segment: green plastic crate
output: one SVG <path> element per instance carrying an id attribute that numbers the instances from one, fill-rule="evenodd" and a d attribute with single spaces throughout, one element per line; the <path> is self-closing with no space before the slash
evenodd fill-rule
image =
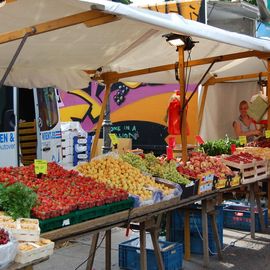
<path id="1" fill-rule="evenodd" d="M 61 228 L 67 226 L 83 222 L 84 221 L 111 214 L 132 208 L 134 203 L 134 199 L 130 198 L 129 199 L 109 204 L 91 208 L 81 210 L 77 210 L 65 215 L 52 218 L 44 220 L 39 220 L 39 222 L 40 228 L 42 233 Z"/>
<path id="2" fill-rule="evenodd" d="M 39 223 L 40 229 L 42 233 L 67 226 L 72 225 L 77 223 L 75 212 L 71 212 L 65 215 L 59 216 L 52 218 L 44 220 L 39 220 Z"/>
<path id="3" fill-rule="evenodd" d="M 80 210 L 75 211 L 76 218 L 78 223 L 92 219 L 103 216 L 111 214 L 125 210 L 129 209 L 133 207 L 134 201 L 131 197 L 129 199 L 109 204 L 91 208 Z"/>

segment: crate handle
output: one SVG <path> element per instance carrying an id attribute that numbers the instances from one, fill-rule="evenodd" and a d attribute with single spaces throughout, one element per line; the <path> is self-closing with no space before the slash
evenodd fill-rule
<path id="1" fill-rule="evenodd" d="M 242 217 L 244 214 L 241 212 L 235 212 L 235 216 L 240 217 Z"/>
<path id="2" fill-rule="evenodd" d="M 175 244 L 175 243 L 172 244 L 162 249 L 161 248 L 161 252 L 164 252 L 169 250 L 170 249 L 174 248 Z"/>

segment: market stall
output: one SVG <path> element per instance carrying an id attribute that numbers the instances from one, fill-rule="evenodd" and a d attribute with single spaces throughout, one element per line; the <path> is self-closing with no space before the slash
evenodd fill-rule
<path id="1" fill-rule="evenodd" d="M 19 39 L 30 37 L 13 68 L 6 80 L 6 84 L 28 87 L 40 87 L 52 85 L 67 89 L 80 86 L 84 83 L 88 83 L 89 77 L 81 70 L 86 70 L 96 78 L 102 78 L 107 86 L 95 138 L 93 152 L 95 152 L 96 142 L 99 134 L 103 116 L 110 91 L 110 85 L 118 80 L 135 78 L 140 81 L 155 81 L 144 75 L 155 72 L 155 78 L 165 81 L 175 80 L 175 59 L 179 60 L 177 72 L 179 72 L 182 107 L 184 107 L 185 83 L 184 72 L 185 66 L 189 67 L 203 65 L 192 74 L 192 80 L 203 82 L 206 77 L 205 71 L 209 71 L 213 65 L 218 67 L 224 65 L 223 62 L 250 57 L 268 58 L 270 49 L 268 42 L 221 30 L 197 23 L 188 21 L 177 15 L 158 14 L 150 11 L 137 9 L 112 2 L 99 1 L 89 10 L 89 3 L 76 1 L 72 1 L 72 5 L 61 4 L 61 8 L 56 7 L 59 3 L 44 1 L 43 10 L 39 10 L 40 18 L 24 15 L 24 20 L 13 22 L 21 29 L 14 32 L 14 26 L 7 25 L 5 30 L 10 32 L 0 36 L 0 53 L 3 60 L 3 74 L 11 57 L 11 48 L 15 48 Z M 205 262 L 206 266 L 209 262 L 207 234 L 207 199 L 211 199 L 222 191 L 209 191 L 182 201 L 179 197 L 157 203 L 152 206 L 143 206 L 131 211 L 124 211 L 109 216 L 109 224 L 107 217 L 97 218 L 93 221 L 75 225 L 55 231 L 60 238 L 86 231 L 96 232 L 129 223 L 131 219 L 141 223 L 141 231 L 142 269 L 146 269 L 145 238 L 146 221 L 164 212 L 190 204 L 199 199 L 203 201 L 203 211 Z M 192 36 L 201 42 L 193 48 L 192 60 L 184 61 L 185 55 L 184 44 L 178 46 L 178 53 L 165 42 L 163 35 L 170 31 L 185 35 Z M 22 15 L 25 7 L 16 2 L 10 4 L 5 7 L 7 17 L 3 17 L 3 26 L 7 18 L 15 15 L 13 8 Z M 156 224 L 152 223 L 152 238 L 160 265 L 159 269 L 163 269 L 157 242 Z M 186 138 L 185 125 L 182 125 L 183 158 L 187 159 L 185 142 Z M 36 13 L 37 1 L 25 1 L 29 6 L 28 12 Z M 91 253 L 93 255 L 97 243 L 98 235 L 96 233 Z M 110 246 L 110 234 L 108 230 L 108 249 Z M 46 235 L 53 240 L 53 232 Z M 68 42 L 71 35 L 74 42 Z M 89 269 L 93 261 L 89 260 Z M 109 261 L 109 253 L 107 249 L 107 258 Z M 182 121 L 185 123 L 185 112 Z M 120 30 L 112 33 L 112 29 Z M 224 50 L 229 54 L 224 56 Z M 93 227 L 86 227 L 93 223 Z M 109 262 L 106 269 L 110 269 Z M 88 26 L 83 25 L 75 26 L 83 23 Z M 188 243 L 188 231 L 186 235 Z"/>

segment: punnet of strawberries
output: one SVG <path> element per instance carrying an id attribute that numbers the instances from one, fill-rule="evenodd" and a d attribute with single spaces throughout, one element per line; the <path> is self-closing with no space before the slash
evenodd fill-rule
<path id="1" fill-rule="evenodd" d="M 128 194 L 125 190 L 118 188 L 112 188 L 103 183 L 98 182 L 89 177 L 80 176 L 78 172 L 73 170 L 66 170 L 56 163 L 48 163 L 48 172 L 39 178 L 35 173 L 33 165 L 22 167 L 10 167 L 0 168 L 0 182 L 7 186 L 11 185 L 17 182 L 21 182 L 22 183 L 36 192 L 38 196 L 38 203 L 32 210 L 32 216 L 41 219 L 46 219 L 66 214 L 77 209 L 81 209 L 90 208 L 95 206 L 99 206 L 122 200 L 126 200 L 128 198 Z"/>

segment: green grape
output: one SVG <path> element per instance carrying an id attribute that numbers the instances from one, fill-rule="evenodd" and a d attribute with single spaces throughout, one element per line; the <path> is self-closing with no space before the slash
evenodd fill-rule
<path id="1" fill-rule="evenodd" d="M 126 154 L 122 154 L 121 157 L 122 159 L 134 167 L 139 169 L 140 171 L 144 172 L 148 172 L 148 170 L 146 166 L 145 161 L 139 156 L 135 154 L 131 153 L 124 153 Z"/>

